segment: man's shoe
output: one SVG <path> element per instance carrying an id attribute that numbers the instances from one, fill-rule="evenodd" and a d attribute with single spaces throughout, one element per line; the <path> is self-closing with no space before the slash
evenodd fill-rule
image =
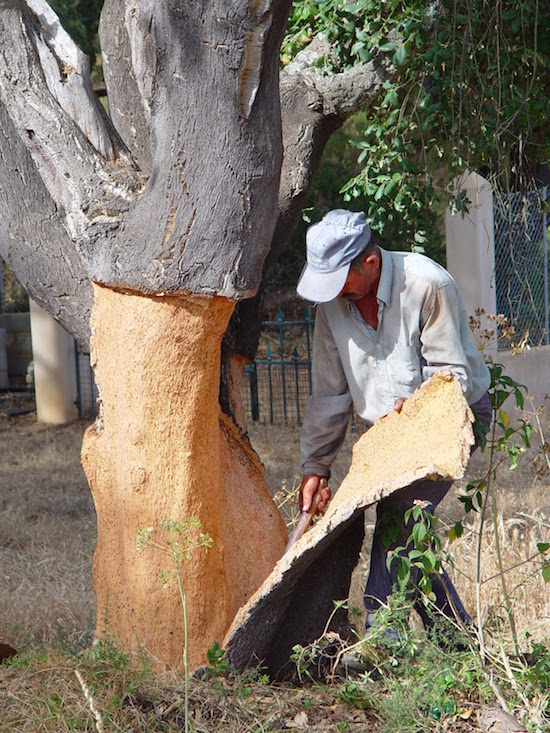
<path id="1" fill-rule="evenodd" d="M 367 661 L 361 658 L 353 652 L 345 652 L 341 657 L 337 666 L 337 671 L 342 674 L 348 674 L 349 672 L 360 673 L 365 673 L 373 670 L 373 666 L 369 665 Z"/>
<path id="2" fill-rule="evenodd" d="M 393 644 L 402 643 L 403 638 L 398 629 L 380 624 L 376 622 L 375 614 L 369 612 L 366 616 L 365 624 L 368 639 L 368 636 L 375 637 L 379 640 Z"/>

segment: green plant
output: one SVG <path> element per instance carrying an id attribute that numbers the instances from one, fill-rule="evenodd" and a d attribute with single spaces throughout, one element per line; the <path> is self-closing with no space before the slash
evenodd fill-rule
<path id="1" fill-rule="evenodd" d="M 172 561 L 172 567 L 159 573 L 159 578 L 165 589 L 176 583 L 181 602 L 184 626 L 183 654 L 185 731 L 189 732 L 189 679 L 188 646 L 187 600 L 183 586 L 182 573 L 182 563 L 191 558 L 194 551 L 203 548 L 206 552 L 213 546 L 213 539 L 207 534 L 200 532 L 201 522 L 197 517 L 190 517 L 183 520 L 164 520 L 159 523 L 159 529 L 163 537 L 159 540 L 153 539 L 154 527 L 149 527 L 139 530 L 137 536 L 137 547 L 139 551 L 147 547 L 156 549 L 169 555 Z"/>
<path id="2" fill-rule="evenodd" d="M 338 697 L 348 704 L 361 709 L 369 709 L 373 707 L 373 702 L 371 696 L 362 682 L 348 680 L 338 689 Z"/>
<path id="3" fill-rule="evenodd" d="M 294 5 L 282 47 L 282 64 L 286 64 L 319 33 L 323 33 L 330 43 L 330 52 L 318 65 L 326 75 L 344 71 L 386 55 L 400 73 L 385 80 L 380 98 L 364 113 L 361 129 L 351 135 L 361 169 L 342 185 L 343 200 L 360 203 L 382 240 L 395 241 L 406 240 L 419 249 L 443 238 L 440 226 L 441 216 L 448 204 L 464 216 L 471 204 L 465 192 L 450 181 L 465 170 L 477 170 L 492 178 L 495 185 L 505 190 L 524 187 L 532 181 L 536 162 L 548 160 L 547 111 L 547 76 L 539 72 L 548 64 L 550 15 L 541 12 L 540 0 L 491 3 L 481 0 L 443 0 L 435 5 L 413 1 L 378 3 L 372 0 L 343 3 L 339 0 L 305 0 Z"/>
<path id="4" fill-rule="evenodd" d="M 528 421 L 520 417 L 515 419 L 502 407 L 509 398 L 513 398 L 517 409 L 523 409 L 526 387 L 518 383 L 505 373 L 503 365 L 488 362 L 491 382 L 488 392 L 492 408 L 492 420 L 491 427 L 485 427 L 476 419 L 476 433 L 480 446 L 486 457 L 486 470 L 481 477 L 468 483 L 465 494 L 459 497 L 467 514 L 473 511 L 479 514 L 478 550 L 477 557 L 477 609 L 479 630 L 483 643 L 481 613 L 481 596 L 480 592 L 482 580 L 481 565 L 481 547 L 487 504 L 491 501 L 493 523 L 498 519 L 496 486 L 498 471 L 506 464 L 511 471 L 517 467 L 519 457 L 530 445 L 530 437 L 532 429 Z M 513 642 L 517 653 L 517 633 L 505 577 L 503 561 L 498 532 L 495 524 L 495 543 L 505 607 L 512 634 Z M 463 524 L 459 521 L 450 532 L 451 541 L 462 534 Z"/>
<path id="5" fill-rule="evenodd" d="M 225 655 L 225 650 L 221 648 L 217 640 L 212 647 L 207 652 L 207 658 L 209 665 L 207 668 L 207 673 L 213 676 L 222 675 L 228 671 L 230 665 Z"/>
<path id="6" fill-rule="evenodd" d="M 525 655 L 520 653 L 513 609 L 512 594 L 506 581 L 507 569 L 505 565 L 498 526 L 497 485 L 502 473 L 516 470 L 521 457 L 531 446 L 532 425 L 524 411 L 526 387 L 508 376 L 504 365 L 493 362 L 486 356 L 492 382 L 488 391 L 492 409 L 492 420 L 490 428 L 485 427 L 476 416 L 474 431 L 479 445 L 485 456 L 485 468 L 482 474 L 467 484 L 465 492 L 460 498 L 466 514 L 477 515 L 476 589 L 477 605 L 477 637 L 480 642 L 479 650 L 472 636 L 463 635 L 471 650 L 469 657 L 477 667 L 476 677 L 484 679 L 503 708 L 517 706 L 523 707 L 536 730 L 542 730 L 541 721 L 548 723 L 549 697 L 547 690 L 550 666 L 548 650 L 540 645 L 532 644 L 532 653 Z M 389 553 L 388 567 L 397 562 L 397 581 L 400 592 L 405 592 L 414 580 L 424 594 L 428 607 L 431 588 L 430 575 L 439 571 L 441 563 L 441 543 L 436 534 L 436 519 L 423 502 L 417 502 L 405 513 L 401 527 L 412 521 L 409 536 L 402 546 Z M 502 614 L 497 607 L 493 612 L 494 630 L 500 633 L 504 620 L 510 629 L 513 651 L 508 651 L 503 640 L 497 641 L 498 634 L 494 634 L 489 648 L 486 638 L 491 617 L 482 624 L 481 588 L 490 578 L 482 578 L 481 550 L 487 519 L 492 515 L 494 546 L 502 595 Z M 434 681 L 433 691 L 439 691 L 424 710 L 430 717 L 439 718 L 445 713 L 452 713 L 455 686 L 457 682 L 456 672 L 442 672 Z M 476 321 L 478 337 L 486 349 L 489 341 L 508 340 L 515 335 L 504 318 L 489 316 L 489 328 L 481 329 L 483 313 L 478 311 Z M 537 542 L 538 552 L 521 563 L 540 561 L 544 582 L 550 582 L 549 542 Z M 438 627 L 446 622 L 434 616 L 433 640 L 443 649 L 442 641 L 447 634 Z M 449 540 L 453 542 L 464 534 L 465 524 L 460 520 L 450 529 Z M 396 542 L 400 534 L 390 522 L 388 528 L 388 545 Z M 536 410 L 535 421 L 542 444 L 546 445 Z M 527 342 L 523 337 L 515 347 L 515 352 L 521 351 Z M 455 654 L 457 647 L 450 644 L 447 648 Z M 451 628 L 451 639 L 456 638 L 456 632 Z M 548 467 L 547 453 L 543 452 Z M 508 408 L 508 400 L 514 407 Z"/>
<path id="7" fill-rule="evenodd" d="M 388 551 L 387 563 L 388 571 L 395 562 L 397 566 L 396 579 L 400 589 L 404 591 L 410 586 L 412 577 L 420 590 L 432 600 L 436 600 L 432 590 L 432 577 L 434 573 L 439 573 L 441 568 L 441 541 L 435 530 L 437 519 L 429 509 L 430 503 L 419 499 L 413 501 L 413 507 L 405 511 L 403 518 L 403 522 L 407 527 L 412 520 L 411 533 L 404 546 L 400 546 Z"/>

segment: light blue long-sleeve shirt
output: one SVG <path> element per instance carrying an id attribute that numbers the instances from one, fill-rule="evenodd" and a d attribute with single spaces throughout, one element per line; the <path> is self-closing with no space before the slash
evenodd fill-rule
<path id="1" fill-rule="evenodd" d="M 301 435 L 302 473 L 330 477 L 330 467 L 341 447 L 353 408 L 370 425 L 379 417 L 393 411 L 395 399 L 408 397 L 436 371 L 449 370 L 456 376 L 470 405 L 480 400 L 490 385 L 489 371 L 473 342 L 468 319 L 456 283 L 445 269 L 427 257 L 415 253 L 381 251 L 382 263 L 377 293 L 378 309 L 378 326 L 376 330 L 366 323 L 353 301 L 338 299 L 317 306 L 314 335 L 312 374 L 312 395 L 307 403 Z"/>

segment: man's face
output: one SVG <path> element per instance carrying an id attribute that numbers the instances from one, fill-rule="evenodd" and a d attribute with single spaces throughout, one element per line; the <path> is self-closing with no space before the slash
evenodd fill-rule
<path id="1" fill-rule="evenodd" d="M 360 269 L 351 268 L 349 272 L 344 286 L 338 297 L 356 301 L 370 295 L 376 295 L 377 288 L 380 276 L 380 270 L 379 261 L 376 255 L 373 254 L 368 256 L 362 264 Z"/>

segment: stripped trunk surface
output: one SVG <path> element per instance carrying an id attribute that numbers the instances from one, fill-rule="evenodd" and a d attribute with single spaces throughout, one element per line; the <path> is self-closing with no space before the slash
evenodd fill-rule
<path id="1" fill-rule="evenodd" d="M 268 575 L 284 549 L 288 534 L 265 484 L 262 466 L 238 429 L 221 415 L 218 404 L 220 343 L 234 305 L 223 298 L 179 297 L 147 297 L 96 286 L 92 323 L 92 356 L 101 399 L 100 418 L 85 434 L 82 457 L 98 514 L 98 543 L 94 560 L 94 583 L 98 600 L 97 633 L 112 636 L 123 649 L 136 651 L 142 646 L 165 667 L 181 665 L 184 618 L 176 583 L 164 588 L 158 574 L 171 569 L 171 557 L 151 546 L 138 550 L 136 542 L 138 531 L 153 527 L 152 539 L 164 542 L 160 522 L 197 517 L 201 522 L 201 531 L 216 539 L 211 550 L 197 549 L 180 567 L 187 604 L 190 667 L 204 665 L 206 652 L 216 640 L 221 641 L 237 611 Z"/>

